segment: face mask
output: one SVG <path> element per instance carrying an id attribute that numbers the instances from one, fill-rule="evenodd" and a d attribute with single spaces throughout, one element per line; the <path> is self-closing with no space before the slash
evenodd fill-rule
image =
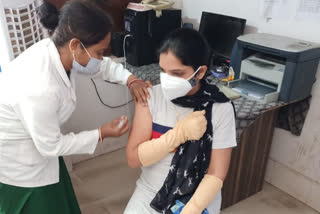
<path id="1" fill-rule="evenodd" d="M 162 91 L 166 99 L 171 100 L 184 96 L 196 85 L 196 81 L 194 77 L 201 67 L 199 67 L 194 74 L 187 79 L 177 77 L 169 75 L 165 73 L 164 72 L 160 73 L 160 78 Z"/>
<path id="2" fill-rule="evenodd" d="M 100 65 L 102 61 L 102 60 L 97 59 L 92 57 L 91 56 L 87 50 L 82 43 L 81 44 L 90 58 L 90 59 L 87 65 L 85 66 L 83 66 L 76 61 L 75 58 L 74 53 L 73 56 L 74 59 L 72 65 L 72 70 L 73 70 L 78 73 L 92 76 L 96 74 L 100 71 Z"/>

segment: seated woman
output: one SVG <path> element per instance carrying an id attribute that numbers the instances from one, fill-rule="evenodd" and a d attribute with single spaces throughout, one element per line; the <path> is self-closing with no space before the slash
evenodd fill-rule
<path id="1" fill-rule="evenodd" d="M 210 84 L 205 80 L 209 58 L 209 51 L 207 42 L 198 32 L 190 29 L 180 29 L 170 33 L 160 49 L 159 64 L 162 71 L 160 75 L 161 84 L 150 89 L 150 97 L 147 107 L 137 103 L 134 118 L 127 148 L 127 159 L 129 167 L 142 167 L 142 173 L 137 182 L 136 188 L 125 210 L 126 214 L 172 213 L 195 214 L 205 213 L 214 214 L 220 213 L 221 201 L 221 189 L 229 167 L 232 147 L 236 146 L 235 121 L 233 105 L 226 96 L 220 92 L 216 86 Z"/>

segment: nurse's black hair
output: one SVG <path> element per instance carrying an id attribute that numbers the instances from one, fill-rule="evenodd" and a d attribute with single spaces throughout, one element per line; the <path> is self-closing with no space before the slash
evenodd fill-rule
<path id="1" fill-rule="evenodd" d="M 184 65 L 193 67 L 195 72 L 199 67 L 199 66 L 206 65 L 208 66 L 210 61 L 210 51 L 208 43 L 206 39 L 197 31 L 192 29 L 186 28 L 181 28 L 172 32 L 166 37 L 158 51 L 158 54 L 165 53 L 171 51 L 182 63 Z"/>
<path id="2" fill-rule="evenodd" d="M 39 20 L 43 27 L 47 29 L 50 36 L 51 36 L 54 30 L 58 24 L 59 20 L 58 13 L 59 13 L 57 9 L 53 4 L 49 3 L 43 3 L 41 6 L 36 9 L 37 17 L 38 15 Z"/>
<path id="3" fill-rule="evenodd" d="M 39 20 L 43 27 L 47 29 L 51 35 L 53 41 L 57 47 L 62 47 L 69 41 L 74 38 L 78 39 L 83 43 L 85 47 L 88 47 L 98 43 L 101 41 L 111 32 L 112 24 L 111 18 L 100 8 L 96 5 L 88 1 L 78 0 L 71 0 L 64 4 L 64 6 L 58 11 L 52 3 L 46 2 L 41 5 L 37 10 Z"/>

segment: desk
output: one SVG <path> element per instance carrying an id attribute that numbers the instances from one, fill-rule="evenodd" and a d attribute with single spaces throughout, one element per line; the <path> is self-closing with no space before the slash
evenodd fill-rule
<path id="1" fill-rule="evenodd" d="M 262 190 L 266 168 L 272 141 L 273 134 L 276 122 L 277 121 L 278 109 L 273 109 L 265 112 L 261 115 L 248 127 L 242 132 L 238 146 L 233 149 L 229 172 L 225 181 L 222 193 L 223 198 L 222 205 L 222 209 L 226 208 L 236 203 L 253 195 Z"/>

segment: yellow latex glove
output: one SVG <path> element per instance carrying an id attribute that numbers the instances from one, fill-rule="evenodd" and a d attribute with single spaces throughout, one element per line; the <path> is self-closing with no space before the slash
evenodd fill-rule
<path id="1" fill-rule="evenodd" d="M 214 198 L 221 189 L 223 185 L 223 181 L 217 177 L 210 175 L 206 174 L 200 183 L 196 191 L 193 195 L 192 197 L 183 209 L 182 208 L 181 214 L 201 214 L 203 211 L 209 204 Z"/>
<path id="2" fill-rule="evenodd" d="M 197 111 L 190 114 L 178 122 L 173 129 L 162 135 L 160 138 L 147 141 L 139 145 L 138 150 L 138 154 L 140 162 L 143 166 L 147 166 L 159 161 L 160 160 L 169 153 L 177 148 L 180 144 L 184 143 L 189 140 L 199 140 L 203 135 L 206 130 L 207 125 L 207 121 L 205 117 L 205 110 L 201 111 Z"/>

